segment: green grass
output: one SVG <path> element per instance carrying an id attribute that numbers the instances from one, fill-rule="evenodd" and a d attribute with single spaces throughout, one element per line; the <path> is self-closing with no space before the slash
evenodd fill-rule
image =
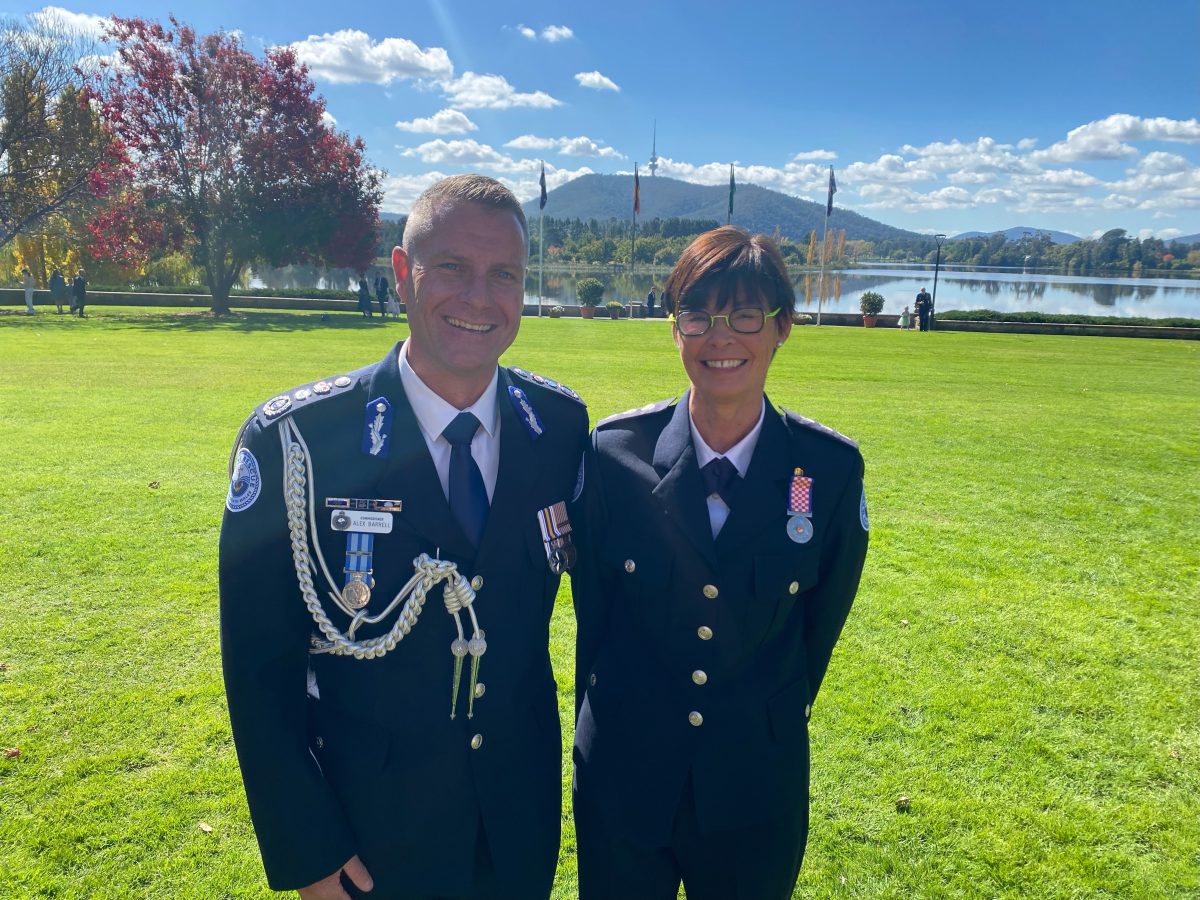
<path id="1" fill-rule="evenodd" d="M 1200 346 L 1196 342 L 800 327 L 772 367 L 771 399 L 855 436 L 866 457 L 873 537 L 862 587 L 813 715 L 813 830 L 797 898 L 1174 898 L 1200 895 L 1200 552 L 1195 521 L 1199 502 Z M 221 322 L 202 315 L 96 308 L 92 318 L 0 316 L 0 454 L 0 745 L 21 749 L 18 759 L 0 759 L 0 898 L 268 897 L 241 788 L 220 682 L 215 566 L 227 453 L 239 422 L 256 403 L 284 388 L 374 361 L 406 327 L 347 315 L 249 313 Z M 685 385 L 664 322 L 526 320 L 509 361 L 562 379 L 587 397 L 593 419 L 677 392 Z M 565 583 L 553 625 L 553 653 L 563 688 L 570 685 L 573 622 Z M 556 897 L 575 897 L 575 872 L 568 800 Z M 568 746 L 571 695 L 560 697 Z"/>

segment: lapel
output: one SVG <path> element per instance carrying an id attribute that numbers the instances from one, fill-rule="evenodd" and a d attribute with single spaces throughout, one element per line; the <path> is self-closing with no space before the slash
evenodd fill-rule
<path id="1" fill-rule="evenodd" d="M 365 403 L 382 396 L 387 398 L 393 409 L 391 443 L 387 458 L 380 460 L 362 454 L 363 465 L 372 467 L 377 496 L 400 499 L 404 505 L 399 516 L 407 528 L 433 543 L 443 559 L 464 560 L 474 558 L 475 552 L 453 516 L 443 493 L 440 480 L 400 378 L 398 356 L 400 343 L 374 369 L 369 380 Z"/>
<path id="2" fill-rule="evenodd" d="M 670 521 L 676 524 L 713 569 L 717 568 L 716 548 L 712 536 L 703 481 L 696 460 L 695 450 L 691 438 L 688 404 L 690 396 L 689 390 L 676 403 L 672 417 L 660 434 L 655 447 L 653 465 L 662 478 L 652 493 L 664 507 Z"/>
<path id="3" fill-rule="evenodd" d="M 725 558 L 736 548 L 759 535 L 765 528 L 783 529 L 788 502 L 787 486 L 791 473 L 788 433 L 779 414 L 766 399 L 766 406 L 763 425 L 746 474 L 738 490 L 734 505 L 716 540 L 718 555 Z"/>
<path id="4" fill-rule="evenodd" d="M 539 476 L 544 475 L 532 457 L 532 438 L 514 410 L 507 391 L 511 383 L 507 370 L 500 367 L 497 385 L 497 405 L 500 421 L 500 452 L 497 478 L 487 523 L 477 557 L 478 566 L 493 554 L 509 552 L 503 548 L 511 545 L 514 530 L 525 533 L 532 524 L 534 505 L 529 502 L 537 492 L 536 485 Z"/>

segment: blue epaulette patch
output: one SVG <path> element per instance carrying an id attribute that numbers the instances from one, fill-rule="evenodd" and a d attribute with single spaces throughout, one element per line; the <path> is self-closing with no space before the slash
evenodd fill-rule
<path id="1" fill-rule="evenodd" d="M 578 393 L 569 387 L 554 380 L 518 367 L 509 367 L 508 371 L 524 380 L 560 394 L 586 406 L 585 402 Z"/>
<path id="2" fill-rule="evenodd" d="M 677 398 L 669 398 L 634 409 L 612 415 L 603 419 L 595 426 L 599 428 L 616 422 L 662 411 L 677 402 Z"/>
<path id="3" fill-rule="evenodd" d="M 311 405 L 325 398 L 343 393 L 353 387 L 357 380 L 357 375 L 347 375 L 343 374 L 303 385 L 276 396 L 270 399 L 256 408 L 255 415 L 263 425 L 269 424 L 302 407 Z"/>
<path id="4" fill-rule="evenodd" d="M 857 449 L 859 445 L 856 441 L 812 419 L 800 415 L 790 410 L 780 408 L 786 418 L 799 425 L 826 435 Z"/>

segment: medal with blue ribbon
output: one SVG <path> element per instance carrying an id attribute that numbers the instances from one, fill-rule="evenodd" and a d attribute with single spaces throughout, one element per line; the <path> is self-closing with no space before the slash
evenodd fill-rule
<path id="1" fill-rule="evenodd" d="M 803 469 L 796 467 L 789 486 L 787 535 L 792 541 L 802 544 L 808 542 L 813 537 L 812 512 L 812 492 L 813 478 L 804 475 Z"/>

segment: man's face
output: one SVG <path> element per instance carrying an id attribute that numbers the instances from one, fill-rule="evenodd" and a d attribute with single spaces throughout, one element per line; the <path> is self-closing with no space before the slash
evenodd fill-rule
<path id="1" fill-rule="evenodd" d="M 511 345 L 517 333 L 523 308 L 526 253 L 522 230 L 515 214 L 471 202 L 459 202 L 445 206 L 436 213 L 431 229 L 410 248 L 411 254 L 397 247 L 392 256 L 398 292 L 406 304 L 411 335 L 408 350 L 410 364 L 430 387 L 439 392 L 439 385 L 470 383 L 491 377 L 500 355 Z"/>

